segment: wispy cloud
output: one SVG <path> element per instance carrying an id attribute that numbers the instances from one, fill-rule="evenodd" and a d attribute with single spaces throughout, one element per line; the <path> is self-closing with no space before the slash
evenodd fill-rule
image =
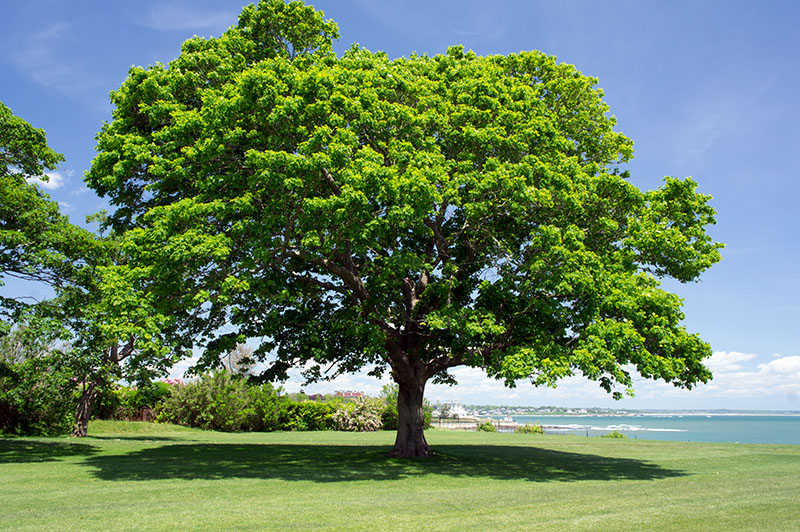
<path id="1" fill-rule="evenodd" d="M 458 38 L 467 39 L 471 41 L 493 41 L 501 38 L 508 33 L 508 28 L 500 26 L 501 27 L 490 27 L 468 28 L 465 27 L 451 28 L 450 33 Z"/>
<path id="2" fill-rule="evenodd" d="M 141 25 L 154 29 L 164 31 L 195 29 L 208 29 L 221 31 L 228 28 L 236 22 L 238 16 L 235 12 L 216 9 L 199 9 L 190 3 L 160 3 L 151 7 L 141 21 Z"/>
<path id="3" fill-rule="evenodd" d="M 63 50 L 67 49 L 76 29 L 66 22 L 57 22 L 46 26 L 39 31 L 21 38 L 16 49 L 8 54 L 13 64 L 37 83 L 54 89 L 73 100 L 99 110 L 105 110 L 105 104 L 101 105 L 97 102 L 105 101 L 103 83 L 89 69 L 78 60 L 65 54 Z M 102 92 L 103 98 L 98 97 Z"/>

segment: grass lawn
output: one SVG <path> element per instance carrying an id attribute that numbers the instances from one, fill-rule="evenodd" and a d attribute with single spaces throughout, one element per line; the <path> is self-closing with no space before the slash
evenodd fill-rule
<path id="1" fill-rule="evenodd" d="M 800 446 L 687 443 L 556 436 L 431 431 L 426 435 L 437 455 L 424 461 L 385 458 L 395 434 L 322 432 L 225 434 L 172 426 L 129 422 L 92 422 L 89 438 L 0 438 L 0 530 L 167 530 L 412 530 L 483 531 L 506 530 L 591 531 L 800 531 Z"/>

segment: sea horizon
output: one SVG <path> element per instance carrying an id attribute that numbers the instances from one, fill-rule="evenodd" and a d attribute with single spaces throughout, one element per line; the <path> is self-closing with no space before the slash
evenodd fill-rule
<path id="1" fill-rule="evenodd" d="M 732 443 L 785 444 L 800 444 L 800 414 L 773 413 L 757 414 L 743 412 L 729 413 L 693 412 L 666 412 L 611 415 L 599 414 L 541 415 L 510 415 L 512 420 L 520 424 L 541 424 L 547 434 L 569 434 L 579 436 L 602 436 L 616 431 L 631 439 Z"/>

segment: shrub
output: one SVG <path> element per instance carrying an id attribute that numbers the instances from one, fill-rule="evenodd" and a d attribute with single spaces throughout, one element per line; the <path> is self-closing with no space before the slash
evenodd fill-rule
<path id="1" fill-rule="evenodd" d="M 613 431 L 607 434 L 601 436 L 601 437 L 606 438 L 623 439 L 627 439 L 627 436 L 623 433 L 620 432 L 616 430 Z"/>
<path id="2" fill-rule="evenodd" d="M 116 419 L 123 403 L 122 397 L 127 387 L 114 384 L 110 386 L 99 386 L 97 389 L 97 396 L 92 407 L 92 419 Z"/>
<path id="3" fill-rule="evenodd" d="M 398 409 L 397 405 L 398 391 L 398 384 L 387 384 L 383 386 L 380 396 L 380 399 L 383 401 L 383 405 L 381 413 L 381 419 L 383 430 L 398 430 Z"/>
<path id="4" fill-rule="evenodd" d="M 210 430 L 231 431 L 254 431 L 275 430 L 278 426 L 278 404 L 280 400 L 278 393 L 270 384 L 259 385 L 251 385 L 244 378 L 222 371 L 203 375 L 196 381 L 171 387 L 170 394 L 164 401 L 158 412 L 157 421 L 173 423 Z"/>
<path id="5" fill-rule="evenodd" d="M 311 401 L 299 402 L 287 400 L 283 400 L 278 408 L 277 415 L 277 429 L 288 431 L 323 430 L 334 430 L 334 425 L 333 416 L 336 411 L 337 407 L 336 403 L 324 402 L 315 402 Z"/>
<path id="6" fill-rule="evenodd" d="M 337 430 L 350 431 L 375 431 L 380 429 L 382 425 L 381 419 L 381 415 L 384 408 L 384 402 L 378 399 L 363 396 L 356 398 L 354 402 L 341 403 L 332 416 L 334 425 Z"/>
<path id="7" fill-rule="evenodd" d="M 520 425 L 515 428 L 515 433 L 532 434 L 545 434 L 541 424 L 537 423 L 535 424 L 528 424 Z"/>
<path id="8" fill-rule="evenodd" d="M 70 370 L 63 364 L 59 354 L 49 354 L 24 360 L 18 363 L 8 362 L 0 362 L 0 433 L 20 435 L 40 435 L 49 436 L 69 433 L 72 426 L 76 403 L 73 392 L 77 383 L 71 379 Z"/>
<path id="9" fill-rule="evenodd" d="M 496 427 L 492 424 L 491 420 L 478 424 L 476 429 L 477 431 L 488 432 L 497 432 L 497 431 Z"/>
<path id="10" fill-rule="evenodd" d="M 139 419 L 143 408 L 148 408 L 156 411 L 172 392 L 172 386 L 165 382 L 157 382 L 147 383 L 138 387 L 134 386 L 129 387 L 116 385 L 101 387 L 93 408 L 93 418 L 102 419 L 119 419 L 128 420 Z"/>

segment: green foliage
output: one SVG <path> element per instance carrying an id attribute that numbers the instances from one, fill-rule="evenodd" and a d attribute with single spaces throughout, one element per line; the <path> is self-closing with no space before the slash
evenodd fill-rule
<path id="1" fill-rule="evenodd" d="M 355 399 L 355 401 L 341 403 L 332 416 L 334 426 L 336 430 L 348 431 L 369 432 L 379 430 L 382 426 L 381 420 L 385 403 L 379 399 L 362 396 Z"/>
<path id="2" fill-rule="evenodd" d="M 528 424 L 518 425 L 515 429 L 515 433 L 530 434 L 544 434 L 544 430 L 540 423 L 534 424 Z"/>
<path id="3" fill-rule="evenodd" d="M 68 218 L 61 214 L 57 203 L 52 200 L 34 184 L 27 182 L 28 178 L 49 179 L 45 174 L 47 170 L 54 170 L 63 157 L 48 147 L 44 131 L 34 127 L 12 113 L 10 109 L 0 102 L 0 288 L 6 275 L 27 280 L 43 282 L 56 286 L 68 283 L 85 281 L 85 261 L 91 254 L 95 241 L 90 233 L 69 223 Z M 23 302 L 0 294 L 0 318 L 17 317 L 16 313 L 27 305 Z"/>
<path id="4" fill-rule="evenodd" d="M 116 385 L 104 386 L 99 392 L 93 407 L 93 419 L 138 419 L 143 408 L 158 410 L 162 403 L 172 392 L 172 386 L 164 382 L 157 381 L 138 386 L 120 386 Z"/>
<path id="5" fill-rule="evenodd" d="M 220 371 L 203 375 L 197 380 L 173 386 L 170 394 L 163 402 L 157 417 L 159 422 L 168 422 L 210 430 L 229 431 L 252 431 L 275 430 L 278 420 L 277 415 L 279 399 L 277 391 L 270 384 L 251 385 L 243 378 L 232 376 L 229 372 Z"/>
<path id="6" fill-rule="evenodd" d="M 475 429 L 479 432 L 497 432 L 497 429 L 491 421 L 491 420 L 480 423 L 479 423 Z"/>
<path id="7" fill-rule="evenodd" d="M 338 58 L 329 51 L 337 28 L 310 7 L 273 0 L 244 9 L 238 25 L 218 38 L 187 40 L 179 57 L 167 65 L 131 69 L 125 83 L 112 94 L 113 118 L 98 134 L 97 156 L 86 176 L 87 184 L 117 207 L 109 222 L 126 236 L 121 248 L 130 261 L 118 271 L 130 301 L 113 311 L 170 316 L 169 326 L 203 350 L 200 367 L 213 367 L 237 342 L 268 337 L 252 356 L 268 363 L 264 379 L 284 378 L 291 367 L 304 366 L 307 379 L 322 379 L 324 365 L 350 372 L 369 367 L 376 377 L 389 371 L 406 392 L 427 382 L 454 382 L 449 367 L 476 366 L 512 387 L 519 379 L 553 387 L 562 378 L 583 374 L 617 398 L 632 391 L 631 367 L 642 376 L 689 388 L 712 378 L 702 360 L 711 354 L 709 345 L 683 327 L 680 298 L 659 288 L 662 277 L 691 282 L 722 257 L 705 228 L 716 221 L 709 200 L 691 179 L 667 178 L 659 190 L 644 192 L 632 185 L 623 166 L 633 157 L 632 141 L 619 132 L 595 80 L 539 51 L 483 57 L 454 46 L 443 55 L 396 58 L 354 47 Z"/>
<path id="8" fill-rule="evenodd" d="M 72 376 L 69 358 L 55 347 L 59 336 L 63 331 L 58 324 L 27 309 L 24 313 L 26 321 L 18 323 L 9 333 L 0 336 L 0 432 L 12 434 L 43 435 L 56 435 L 68 432 L 76 402 L 73 393 L 77 382 Z"/>
<path id="9" fill-rule="evenodd" d="M 18 363 L 0 362 L 0 433 L 23 435 L 59 435 L 68 433 L 72 425 L 76 402 L 73 393 L 76 383 L 72 380 L 70 370 L 64 366 L 63 357 L 58 353 L 50 353 L 45 355 L 28 358 Z"/>
<path id="10" fill-rule="evenodd" d="M 383 429 L 388 430 L 398 430 L 398 409 L 397 405 L 398 387 L 396 384 L 387 384 L 382 387 L 380 398 L 383 402 L 383 407 L 381 413 L 381 421 Z"/>
<path id="11" fill-rule="evenodd" d="M 58 205 L 30 181 L 32 177 L 47 181 L 46 170 L 54 170 L 63 157 L 47 147 L 45 133 L 29 125 L 0 103 L 0 288 L 6 275 L 31 281 L 47 283 L 55 289 L 56 298 L 33 305 L 0 294 L 0 329 L 8 330 L 4 320 L 18 321 L 36 316 L 37 323 L 57 323 L 62 339 L 71 342 L 64 359 L 78 381 L 86 383 L 80 426 L 85 426 L 94 391 L 107 387 L 126 372 L 129 380 L 149 378 L 174 362 L 163 347 L 162 334 L 170 330 L 168 321 L 153 311 L 146 299 L 155 297 L 107 270 L 113 262 L 124 262 L 119 255 L 114 238 L 99 238 L 85 230 L 69 223 L 68 217 L 60 213 Z M 138 343 L 139 352 L 133 357 L 134 343 Z M 127 367 L 119 363 L 129 357 Z"/>
<path id="12" fill-rule="evenodd" d="M 627 439 L 627 436 L 623 433 L 620 432 L 616 430 L 601 436 L 602 438 L 623 439 Z"/>
<path id="13" fill-rule="evenodd" d="M 278 407 L 278 413 L 277 430 L 292 431 L 334 430 L 333 416 L 337 409 L 337 403 L 331 402 L 321 402 L 305 401 L 299 402 L 287 400 L 282 400 Z"/>
<path id="14" fill-rule="evenodd" d="M 254 384 L 244 378 L 225 371 L 219 371 L 200 375 L 197 380 L 171 386 L 169 396 L 163 399 L 158 410 L 157 421 L 174 423 L 186 426 L 211 430 L 230 431 L 286 431 L 331 430 L 335 427 L 332 418 L 339 404 L 335 402 L 294 401 L 279 395 L 280 390 L 274 388 L 269 384 Z"/>

